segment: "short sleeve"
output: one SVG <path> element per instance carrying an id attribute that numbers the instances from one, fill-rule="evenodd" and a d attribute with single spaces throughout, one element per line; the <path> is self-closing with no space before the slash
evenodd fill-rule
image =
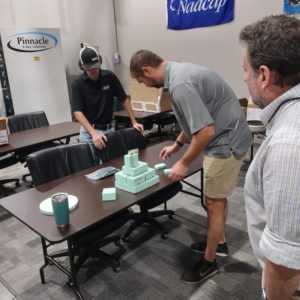
<path id="1" fill-rule="evenodd" d="M 180 111 L 182 116 L 184 117 L 190 129 L 192 134 L 193 134 L 210 124 L 214 123 L 212 118 L 208 110 L 195 86 L 191 84 L 185 83 L 176 86 L 173 90 L 171 95 L 173 100 Z"/>
<path id="2" fill-rule="evenodd" d="M 113 83 L 113 96 L 117 98 L 120 102 L 124 102 L 127 98 L 127 96 L 119 80 L 116 75 L 112 73 Z"/>
<path id="3" fill-rule="evenodd" d="M 300 145 L 285 143 L 279 143 L 269 147 L 267 158 L 265 162 L 263 174 L 263 192 L 266 220 L 266 228 L 264 229 L 260 243 L 260 247 L 265 257 L 274 263 L 295 269 L 300 269 L 300 203 L 299 199 L 300 193 Z"/>
<path id="4" fill-rule="evenodd" d="M 80 91 L 80 81 L 79 83 L 80 78 L 77 78 L 72 82 L 71 87 L 71 104 L 72 112 L 81 111 L 83 111 L 83 101 L 82 103 L 83 98 L 82 94 Z"/>

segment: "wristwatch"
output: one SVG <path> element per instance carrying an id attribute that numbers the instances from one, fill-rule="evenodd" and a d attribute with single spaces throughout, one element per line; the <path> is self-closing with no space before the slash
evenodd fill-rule
<path id="1" fill-rule="evenodd" d="M 175 143 L 179 146 L 181 147 L 185 144 L 183 143 L 178 140 L 175 141 Z"/>

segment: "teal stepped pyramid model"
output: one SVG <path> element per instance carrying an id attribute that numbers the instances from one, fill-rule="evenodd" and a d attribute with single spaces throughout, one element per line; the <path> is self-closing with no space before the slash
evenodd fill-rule
<path id="1" fill-rule="evenodd" d="M 158 183 L 160 177 L 155 174 L 155 170 L 153 168 L 149 168 L 147 163 L 138 160 L 138 151 L 133 151 L 124 156 L 124 165 L 121 171 L 115 174 L 115 187 L 132 193 L 137 193 L 142 191 Z"/>

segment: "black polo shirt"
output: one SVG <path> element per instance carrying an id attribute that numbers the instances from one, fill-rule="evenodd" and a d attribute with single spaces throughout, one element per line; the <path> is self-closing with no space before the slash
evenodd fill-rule
<path id="1" fill-rule="evenodd" d="M 104 124 L 111 123 L 113 114 L 113 106 L 115 97 L 121 102 L 126 101 L 127 96 L 119 80 L 113 72 L 106 70 L 101 70 L 100 76 L 96 81 L 89 79 L 85 72 L 77 77 L 72 83 L 72 99 L 71 104 L 73 112 L 79 111 L 83 113 L 87 119 L 92 124 Z"/>

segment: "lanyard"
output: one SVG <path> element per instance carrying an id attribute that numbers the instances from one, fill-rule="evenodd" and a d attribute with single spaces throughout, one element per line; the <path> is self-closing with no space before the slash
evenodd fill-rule
<path id="1" fill-rule="evenodd" d="M 269 123 L 273 118 L 278 111 L 281 106 L 286 103 L 291 101 L 299 99 L 300 101 L 300 97 L 296 97 L 294 98 L 290 98 L 285 100 L 281 103 L 280 104 L 276 109 L 272 115 L 269 119 L 267 123 Z"/>

